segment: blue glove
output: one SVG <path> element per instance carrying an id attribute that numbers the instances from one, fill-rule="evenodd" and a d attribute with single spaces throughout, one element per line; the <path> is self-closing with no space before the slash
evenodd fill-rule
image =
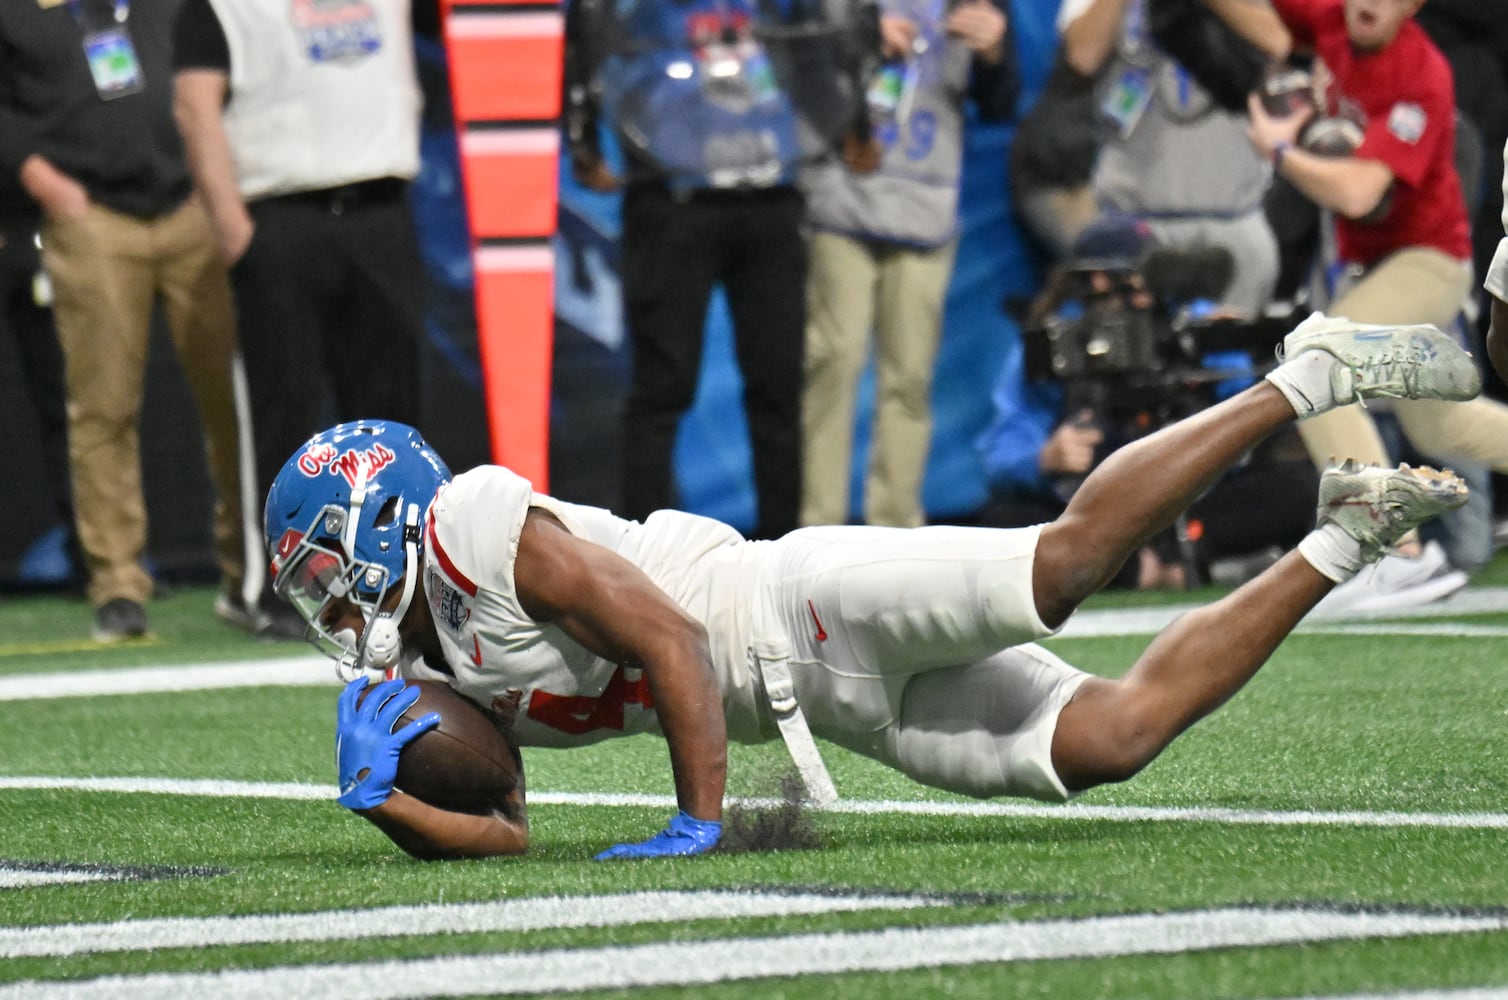
<path id="1" fill-rule="evenodd" d="M 619 844 L 597 855 L 594 860 L 680 856 L 696 855 L 709 850 L 718 843 L 722 830 L 721 822 L 699 820 L 682 811 L 671 819 L 665 830 L 644 842 Z"/>
<path id="2" fill-rule="evenodd" d="M 393 731 L 401 715 L 419 699 L 418 687 L 407 688 L 401 679 L 388 680 L 377 685 L 358 706 L 361 693 L 367 686 L 369 678 L 362 676 L 348 684 L 339 698 L 337 715 L 336 756 L 340 788 L 339 804 L 351 810 L 370 809 L 386 801 L 392 792 L 401 750 L 420 735 L 436 727 L 440 721 L 439 713 L 431 713 L 413 723 Z"/>

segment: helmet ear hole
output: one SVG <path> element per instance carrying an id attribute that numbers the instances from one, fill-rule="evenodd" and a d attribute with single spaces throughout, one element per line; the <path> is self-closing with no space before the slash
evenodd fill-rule
<path id="1" fill-rule="evenodd" d="M 379 510 L 374 522 L 374 527 L 383 527 L 393 523 L 397 520 L 397 513 L 401 499 L 397 496 L 389 496 L 384 502 Z"/>

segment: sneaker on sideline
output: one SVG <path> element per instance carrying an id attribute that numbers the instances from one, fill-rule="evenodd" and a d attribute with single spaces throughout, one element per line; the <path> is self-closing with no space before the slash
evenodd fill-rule
<path id="1" fill-rule="evenodd" d="M 1251 580 L 1273 565 L 1284 555 L 1286 550 L 1274 544 L 1240 556 L 1234 556 L 1212 561 L 1208 570 L 1209 579 L 1213 583 L 1234 588 Z"/>
<path id="2" fill-rule="evenodd" d="M 147 633 L 147 622 L 145 610 L 142 604 L 126 598 L 115 598 L 96 609 L 94 622 L 91 631 L 91 636 L 96 643 L 112 644 L 143 636 Z"/>
<path id="3" fill-rule="evenodd" d="M 1346 613 L 1388 610 L 1420 606 L 1444 599 L 1462 589 L 1469 580 L 1468 575 L 1450 564 L 1439 542 L 1429 541 L 1418 558 L 1389 555 L 1364 568 L 1351 580 L 1338 586 L 1313 609 L 1312 615 L 1337 615 Z"/>
<path id="4" fill-rule="evenodd" d="M 307 626 L 290 605 L 277 601 L 270 610 L 266 610 L 248 605 L 239 593 L 222 590 L 217 595 L 214 602 L 214 613 L 223 621 L 236 627 L 244 629 L 260 639 L 304 641 Z"/>

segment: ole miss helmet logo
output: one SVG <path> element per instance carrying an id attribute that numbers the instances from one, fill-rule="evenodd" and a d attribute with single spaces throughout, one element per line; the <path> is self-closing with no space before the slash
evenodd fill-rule
<path id="1" fill-rule="evenodd" d="M 369 480 L 395 460 L 396 456 L 390 449 L 379 443 L 365 450 L 349 449 L 339 453 L 334 445 L 326 443 L 312 446 L 299 457 L 297 467 L 306 477 L 315 478 L 327 469 L 332 474 L 341 475 L 353 489 L 361 466 L 366 466 Z"/>

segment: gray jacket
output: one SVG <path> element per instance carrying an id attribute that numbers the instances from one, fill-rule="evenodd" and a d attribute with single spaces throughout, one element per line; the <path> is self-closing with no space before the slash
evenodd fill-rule
<path id="1" fill-rule="evenodd" d="M 971 95 L 982 118 L 1001 119 L 1013 112 L 1019 84 L 1009 25 L 1003 43 L 1004 58 L 998 66 L 988 66 L 974 59 L 965 44 L 944 34 L 945 7 L 940 0 L 884 0 L 883 13 L 908 15 L 918 24 L 925 47 L 914 56 L 913 77 L 894 122 L 876 122 L 876 132 L 886 146 L 881 165 L 873 174 L 861 175 L 849 171 L 835 155 L 805 168 L 799 181 L 807 196 L 809 221 L 814 228 L 862 238 L 930 248 L 949 242 L 955 233 L 963 144 L 965 99 Z"/>

